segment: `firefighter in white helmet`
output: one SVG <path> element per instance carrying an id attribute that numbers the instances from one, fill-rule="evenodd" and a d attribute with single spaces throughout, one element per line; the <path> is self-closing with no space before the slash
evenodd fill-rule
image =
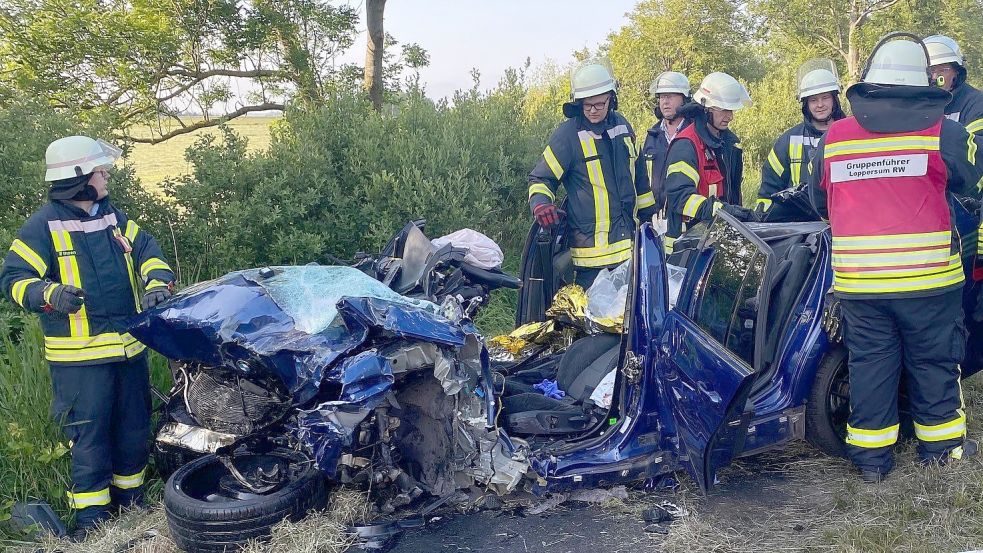
<path id="1" fill-rule="evenodd" d="M 680 116 L 692 119 L 693 123 L 678 133 L 669 148 L 666 164 L 665 187 L 667 195 L 668 228 L 665 241 L 666 252 L 671 252 L 675 239 L 679 237 L 687 224 L 708 220 L 722 208 L 741 220 L 752 220 L 756 215 L 742 206 L 743 156 L 738 137 L 729 128 L 735 111 L 750 105 L 751 100 L 745 87 L 733 77 L 725 73 L 715 72 L 706 76 L 693 96 L 693 101 L 679 109 Z"/>
<path id="2" fill-rule="evenodd" d="M 555 130 L 539 161 L 529 176 L 528 196 L 530 207 L 539 227 L 549 228 L 562 222 L 572 258 L 575 282 L 587 289 L 601 269 L 618 265 L 631 257 L 636 218 L 649 219 L 654 212 L 655 203 L 643 164 L 639 159 L 635 133 L 626 119 L 618 112 L 617 83 L 606 60 L 588 62 L 576 68 L 571 75 L 571 100 L 562 106 L 567 120 Z M 561 184 L 566 189 L 565 213 L 555 205 L 556 195 Z"/>
<path id="3" fill-rule="evenodd" d="M 983 92 L 976 89 L 967 82 L 967 71 L 963 54 L 957 43 L 949 37 L 942 35 L 935 35 L 923 39 L 930 56 L 930 68 L 933 84 L 952 93 L 952 99 L 945 109 L 945 116 L 962 124 L 972 134 L 983 134 Z"/>
<path id="4" fill-rule="evenodd" d="M 45 180 L 50 183 L 47 202 L 23 224 L 0 270 L 0 290 L 17 305 L 40 316 L 53 390 L 52 410 L 71 444 L 71 481 L 67 493 L 69 506 L 76 511 L 73 539 L 80 540 L 113 512 L 113 508 L 141 504 L 149 452 L 150 412 L 149 370 L 144 346 L 126 331 L 136 314 L 169 298 L 174 276 L 154 238 L 109 201 L 109 171 L 122 151 L 106 143 L 82 135 L 57 139 L 47 148 Z"/>
<path id="5" fill-rule="evenodd" d="M 907 377 L 908 394 L 920 459 L 925 463 L 946 463 L 976 454 L 978 444 L 966 438 L 966 415 L 961 401 L 959 364 L 965 353 L 966 339 L 962 301 L 964 278 L 959 235 L 953 231 L 948 195 L 974 195 L 982 174 L 978 144 L 963 126 L 944 117 L 944 110 L 951 97 L 947 91 L 929 86 L 928 53 L 922 41 L 907 33 L 891 33 L 876 45 L 859 82 L 845 92 L 854 114 L 832 124 L 818 146 L 808 187 L 814 208 L 829 219 L 832 238 L 833 297 L 827 297 L 827 313 L 842 312 L 845 344 L 849 351 L 850 415 L 847 427 L 847 450 L 866 483 L 880 482 L 894 467 L 893 447 L 899 436 L 898 399 L 902 370 Z"/>
<path id="6" fill-rule="evenodd" d="M 812 59 L 803 64 L 798 70 L 798 98 L 803 116 L 803 121 L 786 131 L 776 140 L 762 168 L 761 184 L 757 202 L 766 211 L 770 209 L 775 199 L 780 200 L 779 192 L 807 184 L 812 155 L 820 139 L 832 122 L 845 117 L 838 98 L 841 90 L 834 62 L 828 59 Z M 782 208 L 778 208 L 770 214 L 769 220 L 781 219 Z"/>
<path id="7" fill-rule="evenodd" d="M 678 133 L 691 123 L 680 114 L 680 109 L 691 99 L 691 88 L 688 78 L 682 73 L 666 71 L 661 73 L 654 79 L 649 88 L 650 95 L 654 101 L 654 111 L 658 120 L 654 126 L 648 130 L 641 152 L 649 179 L 651 189 L 655 198 L 657 211 L 664 212 L 666 207 L 666 195 L 663 183 L 666 165 L 666 158 L 670 144 Z"/>

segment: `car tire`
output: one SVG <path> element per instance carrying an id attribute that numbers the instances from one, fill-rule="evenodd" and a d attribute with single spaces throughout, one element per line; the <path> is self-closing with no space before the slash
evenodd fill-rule
<path id="1" fill-rule="evenodd" d="M 848 355 L 846 348 L 841 346 L 830 350 L 823 358 L 817 371 L 806 405 L 806 440 L 825 454 L 842 457 L 846 456 L 845 438 L 847 418 L 849 414 L 849 383 L 847 363 Z"/>
<path id="2" fill-rule="evenodd" d="M 218 552 L 236 549 L 246 541 L 268 537 L 272 527 L 284 519 L 299 520 L 311 509 L 323 508 L 327 504 L 328 488 L 324 476 L 307 456 L 289 449 L 276 449 L 267 453 L 244 453 L 234 456 L 237 468 L 253 466 L 272 467 L 273 463 L 289 467 L 286 482 L 273 492 L 265 495 L 248 494 L 244 497 L 239 495 L 243 490 L 230 492 L 229 483 L 236 485 L 216 455 L 206 455 L 178 469 L 168 480 L 165 486 L 164 499 L 165 512 L 171 536 L 178 547 L 187 552 Z"/>

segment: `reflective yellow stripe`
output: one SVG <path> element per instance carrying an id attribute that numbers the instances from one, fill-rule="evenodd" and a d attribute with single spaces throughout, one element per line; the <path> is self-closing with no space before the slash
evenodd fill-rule
<path id="1" fill-rule="evenodd" d="M 975 165 L 976 161 L 977 146 L 975 140 L 976 136 L 971 132 L 968 137 L 967 144 L 967 157 L 970 164 Z"/>
<path id="2" fill-rule="evenodd" d="M 605 181 L 601 164 L 599 160 L 594 139 L 586 130 L 578 133 L 585 158 L 596 158 L 586 162 L 589 180 L 592 186 L 595 216 L 594 247 L 608 246 L 608 237 L 610 229 L 609 200 Z"/>
<path id="3" fill-rule="evenodd" d="M 636 197 L 636 209 L 644 209 L 651 206 L 655 205 L 655 200 L 653 192 L 650 191 Z"/>
<path id="4" fill-rule="evenodd" d="M 168 283 L 155 279 L 150 280 L 146 286 L 146 290 L 148 291 L 156 288 L 167 287 Z"/>
<path id="5" fill-rule="evenodd" d="M 983 220 L 978 228 L 977 245 L 977 252 L 979 255 L 983 255 Z"/>
<path id="6" fill-rule="evenodd" d="M 874 268 L 878 267 L 935 263 L 941 263 L 951 259 L 950 248 L 948 244 L 944 247 L 928 250 L 902 251 L 878 253 L 854 253 L 846 254 L 834 252 L 832 258 L 832 267 L 854 267 L 858 268 L 869 267 Z"/>
<path id="7" fill-rule="evenodd" d="M 848 280 L 834 276 L 834 290 L 846 293 L 878 293 L 907 292 L 942 288 L 962 283 L 965 279 L 961 265 L 952 267 L 936 276 L 918 276 L 905 278 L 861 279 Z"/>
<path id="8" fill-rule="evenodd" d="M 631 257 L 631 251 L 632 243 L 630 239 L 626 239 L 615 243 L 602 246 L 583 248 L 570 248 L 573 264 L 582 267 L 601 267 L 623 262 Z"/>
<path id="9" fill-rule="evenodd" d="M 19 239 L 15 239 L 10 249 L 35 269 L 38 277 L 43 277 L 47 271 L 47 266 L 40 255 L 32 249 L 25 243 Z"/>
<path id="10" fill-rule="evenodd" d="M 553 173 L 556 179 L 561 180 L 564 173 L 564 169 L 556 157 L 550 146 L 547 146 L 543 154 L 543 158 Z"/>
<path id="11" fill-rule="evenodd" d="M 782 165 L 773 148 L 769 153 L 768 158 L 768 162 L 773 171 L 780 177 L 784 174 L 785 169 Z"/>
<path id="12" fill-rule="evenodd" d="M 790 168 L 791 170 L 790 181 L 792 185 L 797 185 L 801 183 L 801 167 L 803 147 L 802 143 L 794 143 L 790 141 L 789 146 Z"/>
<path id="13" fill-rule="evenodd" d="M 125 231 L 125 235 L 128 240 L 133 244 L 134 244 L 137 236 L 140 230 L 138 225 L 132 220 L 128 220 Z"/>
<path id="14" fill-rule="evenodd" d="M 149 278 L 149 272 L 156 270 L 164 270 L 169 271 L 171 270 L 167 263 L 158 258 L 150 258 L 141 265 L 140 272 L 144 279 Z"/>
<path id="15" fill-rule="evenodd" d="M 126 355 L 128 358 L 132 358 L 143 352 L 147 347 L 128 333 L 124 333 L 121 337 Z"/>
<path id="16" fill-rule="evenodd" d="M 666 255 L 673 254 L 674 243 L 676 239 L 665 234 L 663 237 L 664 244 L 664 248 Z"/>
<path id="17" fill-rule="evenodd" d="M 707 199 L 707 198 L 698 194 L 691 194 L 685 203 L 682 212 L 683 216 L 692 218 L 696 217 L 698 210 Z"/>
<path id="18" fill-rule="evenodd" d="M 555 197 L 552 191 L 545 184 L 537 182 L 529 184 L 528 195 L 530 199 L 534 194 L 542 194 L 550 198 L 551 201 L 555 201 Z"/>
<path id="19" fill-rule="evenodd" d="M 824 159 L 829 159 L 837 156 L 864 153 L 889 152 L 895 152 L 899 150 L 939 150 L 939 136 L 906 136 L 904 137 L 893 137 L 853 140 L 833 143 L 825 145 Z"/>
<path id="20" fill-rule="evenodd" d="M 887 428 L 876 430 L 859 429 L 848 425 L 846 443 L 863 448 L 878 448 L 888 446 L 896 443 L 899 431 L 899 425 L 897 424 Z"/>
<path id="21" fill-rule="evenodd" d="M 636 182 L 636 168 L 635 164 L 638 156 L 633 139 L 627 134 L 623 139 L 629 152 L 629 171 L 632 183 Z"/>
<path id="22" fill-rule="evenodd" d="M 16 303 L 22 307 L 26 307 L 24 302 L 28 286 L 33 283 L 38 282 L 43 282 L 37 278 L 28 278 L 20 280 L 14 282 L 11 288 L 11 296 Z"/>
<path id="23" fill-rule="evenodd" d="M 667 177 L 674 173 L 681 173 L 691 179 L 695 186 L 698 186 L 699 182 L 699 175 L 696 169 L 684 161 L 679 161 L 670 165 L 667 169 Z"/>
<path id="24" fill-rule="evenodd" d="M 70 232 L 65 230 L 52 230 L 50 231 L 57 255 L 61 284 L 71 285 L 84 290 Z M 79 311 L 68 316 L 71 336 L 84 337 L 89 335 L 89 325 L 87 315 L 87 309 L 84 304 Z"/>
<path id="25" fill-rule="evenodd" d="M 936 275 L 956 269 L 956 265 L 959 255 L 950 256 L 948 264 L 944 266 L 924 267 L 897 267 L 886 269 L 869 269 L 862 271 L 857 271 L 851 272 L 834 270 L 834 275 L 838 278 L 849 280 L 878 279 L 927 275 Z"/>
<path id="26" fill-rule="evenodd" d="M 862 249 L 880 249 L 910 247 L 939 246 L 944 245 L 948 246 L 951 242 L 951 231 L 946 230 L 941 231 L 922 233 L 900 234 L 881 236 L 847 236 L 833 237 L 833 251 L 845 249 L 855 250 Z"/>
<path id="27" fill-rule="evenodd" d="M 773 205 L 773 201 L 770 199 L 762 198 L 758 198 L 756 201 L 757 205 L 761 205 L 766 212 Z"/>
<path id="28" fill-rule="evenodd" d="M 132 489 L 141 486 L 145 480 L 145 474 L 146 468 L 137 473 L 129 476 L 124 476 L 113 474 L 112 485 L 120 489 Z"/>
<path id="29" fill-rule="evenodd" d="M 66 337 L 45 337 L 45 347 L 46 359 L 50 361 L 73 362 L 117 358 L 132 358 L 144 351 L 146 347 L 128 333 L 121 334 L 111 332 L 89 337 L 80 338 Z"/>
<path id="30" fill-rule="evenodd" d="M 969 133 L 974 134 L 978 133 L 983 130 L 983 118 L 974 121 L 966 125 L 966 128 Z"/>
<path id="31" fill-rule="evenodd" d="M 922 425 L 916 422 L 914 424 L 916 437 L 920 440 L 930 442 L 949 440 L 963 438 L 966 434 L 966 418 L 964 413 L 960 410 L 957 418 L 946 423 L 935 425 Z"/>
<path id="32" fill-rule="evenodd" d="M 74 509 L 80 509 L 92 506 L 101 506 L 110 504 L 111 500 L 110 491 L 108 487 L 105 489 L 93 492 L 66 492 L 70 507 Z"/>

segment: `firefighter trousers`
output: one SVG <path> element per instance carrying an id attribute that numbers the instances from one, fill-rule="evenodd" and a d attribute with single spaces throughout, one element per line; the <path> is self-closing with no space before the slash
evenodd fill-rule
<path id="1" fill-rule="evenodd" d="M 923 460 L 937 459 L 962 444 L 966 431 L 966 420 L 961 397 L 959 364 L 964 356 L 967 337 L 961 300 L 962 290 L 958 289 L 925 298 L 845 299 L 841 302 L 845 343 L 849 351 L 850 413 L 847 432 L 848 452 L 853 463 L 863 470 L 874 470 L 885 474 L 893 468 L 893 448 L 899 433 L 898 401 L 900 376 L 905 371 L 907 392 L 918 444 L 918 453 Z"/>
<path id="2" fill-rule="evenodd" d="M 144 477 L 149 454 L 150 413 L 151 406 L 149 372 L 146 354 L 121 362 L 84 366 L 51 366 L 54 415 L 70 443 L 72 488 L 67 492 L 70 505 L 76 510 L 76 520 L 79 526 L 91 526 L 109 517 L 111 503 L 125 507 L 142 500 Z"/>

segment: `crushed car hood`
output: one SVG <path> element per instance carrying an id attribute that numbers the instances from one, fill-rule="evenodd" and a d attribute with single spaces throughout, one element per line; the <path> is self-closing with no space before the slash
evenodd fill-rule
<path id="1" fill-rule="evenodd" d="M 433 303 L 401 296 L 357 269 L 348 267 L 311 265 L 254 269 L 235 272 L 185 289 L 160 307 L 142 313 L 129 330 L 132 335 L 167 358 L 238 369 L 247 374 L 254 371 L 268 371 L 280 379 L 291 395 L 293 404 L 301 405 L 315 396 L 324 379 L 329 378 L 340 384 L 361 379 L 342 370 L 328 371 L 334 362 L 364 343 L 372 332 L 386 332 L 398 337 L 438 343 L 453 347 L 464 346 L 468 333 L 476 333 L 471 323 L 454 323 L 438 314 L 439 308 Z"/>

